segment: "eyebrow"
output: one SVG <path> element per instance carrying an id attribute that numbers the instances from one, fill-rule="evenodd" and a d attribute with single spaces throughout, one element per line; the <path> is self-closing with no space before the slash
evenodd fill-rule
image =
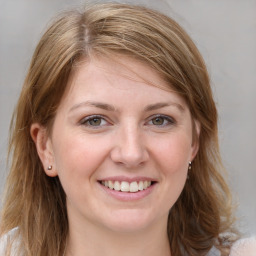
<path id="1" fill-rule="evenodd" d="M 185 110 L 183 106 L 180 104 L 172 102 L 168 102 L 164 103 L 160 103 L 152 104 L 148 106 L 144 109 L 145 111 L 146 112 L 155 110 L 166 107 L 170 106 L 174 106 L 178 108 L 179 110 L 183 112 Z"/>
<path id="2" fill-rule="evenodd" d="M 111 105 L 105 103 L 92 101 L 86 101 L 73 105 L 69 111 L 70 112 L 71 112 L 78 108 L 86 106 L 90 106 L 98 108 L 109 111 L 117 111 L 117 109 Z M 170 106 L 174 106 L 178 108 L 179 110 L 183 112 L 185 110 L 183 106 L 180 104 L 172 102 L 164 102 L 162 103 L 158 103 L 149 105 L 144 108 L 144 111 L 147 112 Z"/>
<path id="3" fill-rule="evenodd" d="M 90 106 L 95 107 L 109 111 L 115 111 L 116 109 L 112 106 L 111 105 L 99 102 L 90 101 L 86 101 L 84 102 L 83 102 L 73 105 L 75 106 L 70 107 L 72 108 L 68 111 L 71 112 L 78 108 L 86 106 Z"/>

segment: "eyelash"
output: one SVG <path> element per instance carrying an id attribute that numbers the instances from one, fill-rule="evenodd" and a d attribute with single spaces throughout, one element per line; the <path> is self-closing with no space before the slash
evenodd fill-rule
<path id="1" fill-rule="evenodd" d="M 110 124 L 110 122 L 108 122 L 104 116 L 98 115 L 93 115 L 86 117 L 81 120 L 80 123 L 82 125 L 89 127 L 93 129 L 98 129 L 102 127 Z M 164 127 L 170 126 L 175 124 L 176 122 L 172 117 L 160 114 L 152 116 L 151 116 L 146 123 L 147 124 L 149 124 L 151 121 L 151 126 L 159 127 L 163 128 Z M 158 125 L 153 123 L 153 120 L 157 120 L 155 119 L 159 118 L 163 119 L 164 124 L 160 124 Z M 99 125 L 93 125 L 88 122 L 95 120 L 94 119 L 100 120 L 100 121 Z M 102 122 L 105 122 L 105 124 L 102 124 Z"/>
<path id="2" fill-rule="evenodd" d="M 104 116 L 98 115 L 92 115 L 87 117 L 86 117 L 81 120 L 80 123 L 82 125 L 95 129 L 102 127 L 102 123 L 101 125 L 102 121 L 103 121 L 109 124 L 109 123 Z M 95 126 L 91 124 L 89 124 L 89 122 L 95 120 L 93 119 L 97 119 L 100 120 L 100 124 L 99 125 L 95 125 Z M 105 124 L 104 125 L 105 127 Z"/>
<path id="3" fill-rule="evenodd" d="M 163 122 L 165 123 L 157 125 L 152 123 L 151 124 L 152 126 L 161 127 L 165 127 L 176 124 L 176 122 L 172 117 L 160 114 L 152 116 L 151 116 L 148 122 L 147 123 L 151 122 L 156 119 L 159 118 L 163 119 Z"/>

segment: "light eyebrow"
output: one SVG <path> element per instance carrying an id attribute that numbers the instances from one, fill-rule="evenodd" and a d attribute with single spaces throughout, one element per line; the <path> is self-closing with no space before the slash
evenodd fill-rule
<path id="1" fill-rule="evenodd" d="M 170 106 L 174 106 L 177 107 L 182 113 L 185 110 L 183 106 L 180 104 L 172 102 L 164 102 L 162 103 L 158 103 L 149 105 L 143 110 L 146 112 L 155 110 L 166 107 Z"/>
<path id="2" fill-rule="evenodd" d="M 86 101 L 84 102 L 83 102 L 76 104 L 70 108 L 69 112 L 71 112 L 78 108 L 86 106 L 90 106 L 102 109 L 109 111 L 115 111 L 116 109 L 112 106 L 108 104 L 99 102 L 90 101 Z"/>

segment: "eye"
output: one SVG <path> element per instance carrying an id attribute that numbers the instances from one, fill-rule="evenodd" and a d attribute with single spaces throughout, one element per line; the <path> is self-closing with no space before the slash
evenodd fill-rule
<path id="1" fill-rule="evenodd" d="M 157 125 L 163 125 L 164 124 L 166 120 L 162 117 L 156 117 L 152 119 L 152 124 Z"/>
<path id="2" fill-rule="evenodd" d="M 94 115 L 93 116 L 89 116 L 83 119 L 82 119 L 80 123 L 83 125 L 88 126 L 86 127 L 91 127 L 95 128 L 104 126 L 108 125 L 108 123 L 102 116 Z"/>
<path id="3" fill-rule="evenodd" d="M 174 119 L 168 116 L 162 115 L 155 115 L 157 116 L 153 116 L 149 121 L 148 124 L 156 126 L 164 127 L 169 125 L 173 125 L 175 123 Z"/>

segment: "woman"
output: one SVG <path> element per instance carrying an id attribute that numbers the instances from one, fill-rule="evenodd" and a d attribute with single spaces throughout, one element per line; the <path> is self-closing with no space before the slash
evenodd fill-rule
<path id="1" fill-rule="evenodd" d="M 136 6 L 109 3 L 90 6 L 82 13 L 75 11 L 65 13 L 52 24 L 42 37 L 35 51 L 13 119 L 10 146 L 12 164 L 7 183 L 1 223 L 1 244 L 4 255 L 57 255 L 61 256 L 98 255 L 177 255 L 236 255 L 242 247 L 237 243 L 232 247 L 238 236 L 232 226 L 233 221 L 229 190 L 221 174 L 223 170 L 219 153 L 217 131 L 217 114 L 205 65 L 196 47 L 180 26 L 171 19 L 155 11 Z"/>

